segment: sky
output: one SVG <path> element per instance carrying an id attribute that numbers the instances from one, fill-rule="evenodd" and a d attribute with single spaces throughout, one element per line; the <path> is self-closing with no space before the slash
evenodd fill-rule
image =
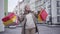
<path id="1" fill-rule="evenodd" d="M 8 0 L 8 12 L 12 12 L 18 3 L 18 0 Z M 24 0 L 19 0 L 20 2 Z"/>
<path id="2" fill-rule="evenodd" d="M 8 12 L 12 12 L 17 4 L 18 2 L 18 0 L 8 0 Z"/>

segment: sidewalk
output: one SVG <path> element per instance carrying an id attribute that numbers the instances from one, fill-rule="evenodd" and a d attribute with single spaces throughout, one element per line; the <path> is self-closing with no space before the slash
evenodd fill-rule
<path id="1" fill-rule="evenodd" d="M 1 32 L 0 34 L 21 34 L 21 32 L 22 28 L 20 27 L 18 27 L 14 29 L 5 28 L 5 32 Z"/>
<path id="2" fill-rule="evenodd" d="M 60 27 L 55 26 L 57 27 L 50 27 L 52 26 L 48 27 L 50 26 L 45 26 L 41 24 L 37 24 L 39 30 L 39 34 L 60 34 Z M 22 27 L 18 27 L 14 29 L 5 28 L 5 32 L 0 33 L 1 34 L 21 34 Z"/>

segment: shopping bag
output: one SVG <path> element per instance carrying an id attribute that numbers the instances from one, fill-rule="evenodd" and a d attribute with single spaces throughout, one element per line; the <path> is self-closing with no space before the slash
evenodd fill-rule
<path id="1" fill-rule="evenodd" d="M 5 22 L 2 23 L 6 26 L 7 26 L 14 23 L 16 20 L 16 16 L 15 16 L 9 20 Z"/>
<path id="2" fill-rule="evenodd" d="M 4 22 L 8 21 L 9 20 L 12 18 L 14 18 L 12 17 L 16 15 L 13 13 L 9 14 L 9 15 L 4 17 L 2 20 Z"/>
<path id="3" fill-rule="evenodd" d="M 43 9 L 40 15 L 43 21 L 46 21 L 47 16 L 48 16 L 47 12 Z"/>
<path id="4" fill-rule="evenodd" d="M 14 23 L 14 22 L 16 19 L 16 15 L 13 13 L 11 13 L 9 14 L 3 18 L 2 19 L 4 25 L 8 25 Z"/>
<path id="5" fill-rule="evenodd" d="M 42 22 L 42 19 L 40 15 L 38 15 L 38 21 Z"/>

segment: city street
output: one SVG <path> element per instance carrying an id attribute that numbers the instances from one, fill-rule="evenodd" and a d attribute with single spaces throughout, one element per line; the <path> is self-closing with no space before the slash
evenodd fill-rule
<path id="1" fill-rule="evenodd" d="M 35 29 L 32 29 L 35 28 L 36 24 L 37 24 L 37 27 L 38 27 L 38 32 L 36 34 L 60 34 L 60 0 L 0 0 L 0 34 L 22 34 L 22 29 L 23 27 L 22 26 L 26 26 L 26 27 L 24 27 L 26 30 L 25 30 L 26 32 L 25 32 L 26 34 L 35 34 L 34 30 L 35 31 Z M 28 30 L 27 29 L 28 29 Z M 24 32 L 23 33 L 24 33 Z"/>
<path id="2" fill-rule="evenodd" d="M 39 34 L 60 34 L 60 26 L 50 26 L 46 25 L 38 24 Z M 16 27 L 15 29 L 5 28 L 5 32 L 1 32 L 0 34 L 21 34 L 21 31 L 22 27 Z"/>

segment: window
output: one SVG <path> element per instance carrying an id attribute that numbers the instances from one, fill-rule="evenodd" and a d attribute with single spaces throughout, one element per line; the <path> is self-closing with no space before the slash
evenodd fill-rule
<path id="1" fill-rule="evenodd" d="M 60 22 L 60 16 L 57 16 L 57 22 Z"/>
<path id="2" fill-rule="evenodd" d="M 57 7 L 60 7 L 60 1 L 57 1 Z"/>
<path id="3" fill-rule="evenodd" d="M 48 8 L 51 8 L 51 5 L 49 5 Z"/>
<path id="4" fill-rule="evenodd" d="M 47 9 L 49 10 L 49 15 L 51 15 L 51 9 Z"/>
<path id="5" fill-rule="evenodd" d="M 60 9 L 58 7 L 57 10 L 57 15 L 60 15 Z"/>
<path id="6" fill-rule="evenodd" d="M 50 22 L 52 22 L 52 16 L 49 17 Z"/>

